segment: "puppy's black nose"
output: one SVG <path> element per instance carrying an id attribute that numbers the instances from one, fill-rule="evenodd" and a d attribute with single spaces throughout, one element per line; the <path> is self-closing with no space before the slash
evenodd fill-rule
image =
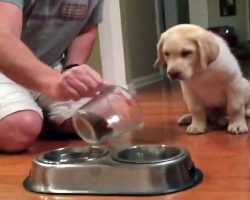
<path id="1" fill-rule="evenodd" d="M 180 78 L 180 72 L 172 70 L 167 72 L 169 77 L 172 79 L 176 79 Z"/>

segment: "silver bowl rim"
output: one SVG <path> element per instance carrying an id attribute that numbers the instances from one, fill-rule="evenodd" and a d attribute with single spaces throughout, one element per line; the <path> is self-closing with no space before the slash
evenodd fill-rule
<path id="1" fill-rule="evenodd" d="M 111 159 L 117 162 L 124 163 L 145 164 L 150 164 L 161 163 L 177 161 L 177 160 L 188 156 L 189 155 L 188 151 L 184 148 L 177 146 L 168 145 L 162 144 L 141 144 L 139 145 L 133 145 L 113 146 L 108 146 L 110 147 L 102 146 L 86 146 L 64 147 L 44 152 L 43 153 L 38 155 L 33 161 L 35 162 L 39 162 L 41 164 L 62 165 L 67 165 L 74 164 L 74 165 L 78 163 L 81 164 L 85 162 L 97 160 L 103 158 L 109 155 Z M 146 147 L 155 148 L 167 148 L 165 149 L 173 148 L 179 150 L 178 154 L 172 157 L 162 159 L 146 160 L 125 159 L 118 156 L 121 152 L 126 151 L 133 149 L 140 148 L 148 148 Z M 46 159 L 45 156 L 46 154 L 50 154 L 54 152 L 59 153 L 65 151 L 72 151 L 75 149 L 81 149 L 85 151 L 92 148 L 96 148 L 102 151 L 100 156 L 91 158 L 79 158 L 79 162 L 72 162 L 56 160 L 55 161 Z"/>
<path id="2" fill-rule="evenodd" d="M 68 147 L 64 147 L 47 151 L 37 156 L 35 160 L 33 161 L 38 162 L 41 164 L 45 164 L 60 165 L 67 165 L 74 164 L 74 165 L 79 163 L 80 164 L 84 163 L 85 162 L 96 160 L 104 157 L 108 155 L 109 151 L 109 150 L 107 147 L 97 146 L 92 145 L 94 146 L 82 146 Z M 49 160 L 44 158 L 46 154 L 50 154 L 54 152 L 58 152 L 59 153 L 63 151 L 72 151 L 75 149 L 81 149 L 86 151 L 87 150 L 92 149 L 95 148 L 102 151 L 100 156 L 99 157 L 87 158 L 79 158 L 79 162 L 75 163 L 71 163 L 67 161 L 55 161 Z"/>
<path id="3" fill-rule="evenodd" d="M 125 163 L 144 164 L 151 164 L 160 163 L 171 162 L 179 159 L 183 157 L 185 157 L 189 155 L 188 151 L 184 148 L 176 146 L 161 144 L 143 144 L 141 145 L 134 145 L 123 147 L 117 148 L 112 151 L 111 152 L 111 156 L 115 161 Z M 162 147 L 167 149 L 168 148 L 173 148 L 179 150 L 179 154 L 176 155 L 172 157 L 163 159 L 148 160 L 144 161 L 139 160 L 131 159 L 130 160 L 121 158 L 118 156 L 121 152 L 129 150 L 139 148 L 143 148 L 148 147 L 152 148 L 156 147 L 157 148 Z"/>

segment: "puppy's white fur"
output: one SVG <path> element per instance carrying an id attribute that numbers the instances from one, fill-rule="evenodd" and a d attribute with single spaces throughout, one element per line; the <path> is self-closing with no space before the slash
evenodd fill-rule
<path id="1" fill-rule="evenodd" d="M 226 43 L 221 37 L 198 26 L 187 24 L 181 24 L 171 28 L 162 34 L 158 44 L 158 57 L 155 64 L 157 66 L 164 63 L 167 63 L 167 72 L 170 79 L 177 79 L 180 81 L 184 99 L 188 107 L 192 117 L 191 123 L 187 128 L 187 132 L 193 134 L 206 132 L 207 128 L 207 119 L 209 110 L 214 109 L 224 110 L 229 119 L 228 131 L 237 134 L 244 133 L 248 131 L 245 115 L 249 115 L 250 112 L 248 107 L 250 94 L 250 84 L 243 76 L 237 61 Z"/>

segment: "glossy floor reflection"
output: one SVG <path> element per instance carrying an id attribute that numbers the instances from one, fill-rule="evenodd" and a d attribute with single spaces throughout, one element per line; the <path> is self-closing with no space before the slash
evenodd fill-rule
<path id="1" fill-rule="evenodd" d="M 36 199 L 44 200 L 53 199 L 67 199 L 65 200 L 82 199 L 88 200 L 95 199 L 155 199 L 159 200 L 164 199 L 168 200 L 189 199 L 195 199 L 199 200 L 206 199 L 210 199 L 245 200 L 250 198 L 250 145 L 249 134 L 239 135 L 228 134 L 225 130 L 212 131 L 206 134 L 191 136 L 186 134 L 185 127 L 181 127 L 177 125 L 176 120 L 181 114 L 186 113 L 186 107 L 182 100 L 182 96 L 178 87 L 174 89 L 169 89 L 161 83 L 151 85 L 140 90 L 137 95 L 138 100 L 142 107 L 145 118 L 145 124 L 143 128 L 118 138 L 114 138 L 107 143 L 112 144 L 127 144 L 131 143 L 136 144 L 166 144 L 179 146 L 188 149 L 196 166 L 200 168 L 204 175 L 204 179 L 201 184 L 191 189 L 184 191 L 172 194 L 158 196 L 138 197 L 94 196 L 84 196 L 78 195 L 74 196 L 70 195 L 63 196 L 53 195 L 44 195 L 27 192 L 22 186 L 22 182 L 29 173 L 32 160 L 36 155 L 42 152 L 61 147 L 75 146 L 80 145 L 87 145 L 79 139 L 58 141 L 59 140 L 38 140 L 27 152 L 17 155 L 0 155 L 0 199 L 23 199 L 27 200 Z"/>

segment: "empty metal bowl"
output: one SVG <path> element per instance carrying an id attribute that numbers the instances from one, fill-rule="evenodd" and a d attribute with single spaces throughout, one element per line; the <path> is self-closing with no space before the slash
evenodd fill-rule
<path id="1" fill-rule="evenodd" d="M 83 147 L 63 148 L 44 153 L 38 156 L 33 160 L 33 164 L 29 175 L 24 182 L 24 186 L 27 190 L 40 193 L 63 194 L 89 194 L 122 195 L 150 195 L 165 194 L 179 191 L 190 188 L 201 182 L 202 178 L 202 173 L 195 166 L 190 156 L 189 152 L 185 149 L 178 147 L 163 145 L 139 145 L 137 146 L 113 146 L 109 148 L 97 147 Z"/>
<path id="2" fill-rule="evenodd" d="M 107 155 L 108 151 L 107 149 L 96 146 L 91 146 L 87 147 L 81 147 L 67 148 L 63 148 L 47 152 L 37 157 L 37 161 L 40 163 L 51 164 L 69 164 L 80 163 L 98 159 Z"/>
<path id="3" fill-rule="evenodd" d="M 178 158 L 180 158 L 185 155 L 186 152 L 184 150 L 177 147 L 168 146 L 164 145 L 141 145 L 139 146 L 134 146 L 129 148 L 125 148 L 121 150 L 115 150 L 115 154 L 113 154 L 113 158 L 118 161 L 123 162 L 142 164 L 146 164 L 164 162 L 169 162 L 172 160 L 178 161 Z"/>

